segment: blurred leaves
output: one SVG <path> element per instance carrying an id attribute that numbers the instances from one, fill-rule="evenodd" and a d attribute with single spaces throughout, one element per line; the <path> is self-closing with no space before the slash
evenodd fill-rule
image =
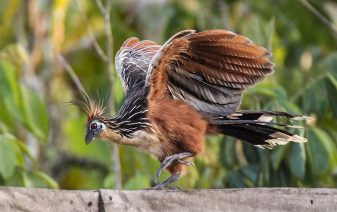
<path id="1" fill-rule="evenodd" d="M 288 146 L 278 146 L 280 147 L 276 147 L 271 154 L 271 160 L 272 166 L 275 171 L 279 169 L 281 163 L 284 158 L 285 155 L 288 148 Z"/>
<path id="2" fill-rule="evenodd" d="M 31 90 L 26 85 L 19 83 L 18 79 L 20 75 L 18 68 L 22 62 L 21 57 L 16 54 L 15 46 L 11 46 L 0 52 L 0 94 L 1 96 L 0 103 L 0 176 L 10 185 L 34 187 L 43 187 L 47 186 L 53 188 L 59 187 L 54 180 L 44 173 L 39 171 L 30 171 L 27 165 L 28 161 L 34 167 L 37 161 L 35 157 L 31 152 L 26 144 L 21 141 L 23 129 L 35 136 L 39 141 L 46 141 L 48 134 L 48 116 L 45 104 L 37 94 Z M 14 63 L 14 58 L 19 59 Z"/>
<path id="3" fill-rule="evenodd" d="M 140 175 L 142 174 L 138 173 L 134 176 L 125 184 L 124 189 L 130 189 L 128 190 L 135 189 L 145 189 L 150 187 L 149 176 L 145 175 Z"/>
<path id="4" fill-rule="evenodd" d="M 4 135 L 0 135 L 0 173 L 4 179 L 7 179 L 13 175 L 16 164 L 16 153 L 18 152 L 15 144 L 16 140 L 16 139 L 8 134 L 2 134 Z"/>
<path id="5" fill-rule="evenodd" d="M 332 163 L 336 158 L 337 157 L 336 152 L 336 147 L 329 136 L 323 131 L 321 129 L 315 128 L 310 128 L 307 133 L 308 140 L 310 141 L 307 146 L 308 155 L 310 159 L 310 165 L 312 173 L 314 176 L 318 176 L 328 171 L 329 167 L 331 167 Z"/>
<path id="6" fill-rule="evenodd" d="M 306 157 L 305 148 L 303 143 L 299 143 L 301 144 L 295 144 L 291 145 L 290 156 L 290 169 L 294 176 L 295 176 L 300 179 L 304 179 L 305 175 L 305 171 Z"/>
<path id="7" fill-rule="evenodd" d="M 12 117 L 21 122 L 21 124 L 27 128 L 30 132 L 42 140 L 46 140 L 48 132 L 48 119 L 47 112 L 45 108 L 45 105 L 38 96 L 24 85 L 17 83 L 17 79 L 18 73 L 14 66 L 8 63 L 3 60 L 0 60 L 0 78 L 1 82 L 0 89 L 0 93 L 3 99 L 4 113 L 9 113 Z M 37 117 L 36 114 L 40 114 Z M 7 120 L 10 122 L 12 120 Z"/>
<path id="8" fill-rule="evenodd" d="M 47 140 L 48 130 L 48 118 L 46 109 L 44 104 L 38 96 L 33 92 L 27 88 L 23 86 L 21 88 L 21 93 L 23 104 L 23 108 L 22 108 L 25 119 L 25 120 L 24 124 L 28 127 L 26 128 L 31 131 L 35 136 L 43 141 Z"/>
<path id="9" fill-rule="evenodd" d="M 37 179 L 42 181 L 50 188 L 56 189 L 60 187 L 59 186 L 58 183 L 54 181 L 51 177 L 44 173 L 39 171 L 35 171 L 31 173 L 33 174 L 32 175 L 37 178 Z"/>

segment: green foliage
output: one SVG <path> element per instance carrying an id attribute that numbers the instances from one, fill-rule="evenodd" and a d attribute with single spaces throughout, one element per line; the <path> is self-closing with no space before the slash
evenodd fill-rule
<path id="1" fill-rule="evenodd" d="M 16 154 L 18 153 L 16 144 L 15 146 L 16 139 L 10 135 L 6 134 L 3 135 L 0 135 L 0 155 L 1 159 L 0 166 L 0 170 L 1 176 L 5 179 L 6 179 L 10 178 L 13 174 L 15 169 L 16 163 Z"/>
<path id="2" fill-rule="evenodd" d="M 307 144 L 291 144 L 277 147 L 273 150 L 263 150 L 224 136 L 208 137 L 205 152 L 194 160 L 197 168 L 189 167 L 185 176 L 180 179 L 177 185 L 187 188 L 204 188 L 276 186 L 325 187 L 337 187 L 337 47 L 336 36 L 298 1 L 289 1 L 199 0 L 181 1 L 175 0 L 157 1 L 130 1 L 114 0 L 110 12 L 113 41 L 112 50 L 114 54 L 126 38 L 133 36 L 162 43 L 179 30 L 190 28 L 201 30 L 223 28 L 245 35 L 255 42 L 272 50 L 275 73 L 244 93 L 241 109 L 258 110 L 277 110 L 312 116 L 317 119 L 294 123 L 304 125 L 304 129 L 290 129 L 309 139 Z M 76 189 L 114 188 L 118 177 L 111 166 L 111 149 L 108 143 L 97 141 L 85 146 L 84 137 L 85 116 L 75 107 L 68 107 L 67 103 L 78 95 L 75 83 L 57 56 L 63 55 L 87 90 L 94 94 L 101 88 L 104 97 L 110 91 L 105 59 L 99 52 L 98 45 L 105 54 L 108 48 L 103 14 L 94 1 L 36 1 L 2 0 L 0 7 L 0 184 L 10 186 L 42 187 Z M 122 188 L 137 189 L 150 187 L 153 174 L 160 164 L 152 157 L 129 147 L 118 147 L 121 166 Z M 326 0 L 312 3 L 336 26 L 337 3 Z M 116 74 L 111 95 L 116 110 L 122 104 L 124 93 Z M 161 180 L 168 176 L 165 172 Z"/>
<path id="3" fill-rule="evenodd" d="M 58 188 L 57 183 L 51 178 L 44 173 L 36 170 L 37 161 L 27 146 L 23 141 L 24 137 L 21 135 L 25 131 L 35 137 L 41 142 L 46 141 L 48 134 L 48 117 L 44 102 L 32 91 L 22 84 L 18 83 L 18 70 L 15 65 L 7 62 L 3 59 L 0 59 L 0 90 L 1 97 L 0 104 L 1 108 L 0 123 L 0 182 L 7 185 L 43 187 L 48 186 L 52 188 Z"/>

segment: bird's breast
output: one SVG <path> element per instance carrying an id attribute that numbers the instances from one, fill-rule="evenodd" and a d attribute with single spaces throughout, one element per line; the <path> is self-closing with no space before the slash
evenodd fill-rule
<path id="1" fill-rule="evenodd" d="M 162 158 L 165 154 L 165 149 L 163 146 L 164 142 L 160 139 L 156 133 L 149 131 L 143 130 L 139 130 L 135 132 L 134 132 L 132 137 L 128 139 L 130 144 L 138 149 L 138 150 L 149 153 L 153 155 L 158 159 Z"/>

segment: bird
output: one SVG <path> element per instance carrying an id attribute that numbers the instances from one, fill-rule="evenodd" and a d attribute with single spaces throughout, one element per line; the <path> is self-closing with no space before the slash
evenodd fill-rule
<path id="1" fill-rule="evenodd" d="M 115 57 L 115 66 L 125 94 L 124 100 L 117 115 L 113 117 L 106 115 L 106 107 L 102 100 L 98 101 L 84 93 L 76 103 L 87 115 L 87 120 L 85 132 L 85 141 L 88 145 L 94 138 L 134 147 L 141 151 L 151 154 L 161 163 L 154 176 L 156 184 L 151 189 L 164 189 L 169 188 L 170 184 L 178 180 L 186 166 L 195 165 L 190 160 L 203 152 L 205 136 L 223 134 L 248 143 L 257 147 L 270 149 L 278 145 L 283 145 L 289 142 L 305 143 L 307 139 L 294 133 L 288 132 L 285 128 L 293 126 L 289 120 L 302 119 L 306 116 L 277 111 L 252 111 L 239 109 L 243 92 L 274 72 L 274 65 L 270 60 L 271 52 L 265 48 L 256 44 L 246 37 L 224 29 L 213 29 L 205 31 L 185 30 L 179 32 L 174 35 L 162 45 L 149 40 L 140 40 L 133 36 L 124 42 Z M 169 172 L 170 176 L 161 182 L 156 182 L 158 178 L 165 169 Z M 273 121 L 276 117 L 282 117 L 288 120 L 286 124 Z"/>

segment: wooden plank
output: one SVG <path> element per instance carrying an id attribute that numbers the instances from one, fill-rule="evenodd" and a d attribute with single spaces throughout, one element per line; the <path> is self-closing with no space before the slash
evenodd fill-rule
<path id="1" fill-rule="evenodd" d="M 247 188 L 243 189 L 200 190 L 176 191 L 153 191 L 149 190 L 135 191 L 101 190 L 101 194 L 104 204 L 105 211 L 194 211 L 260 211 L 337 211 L 337 189 L 308 189 L 286 188 Z"/>
<path id="2" fill-rule="evenodd" d="M 0 211 L 30 211 L 34 212 L 69 211 L 98 211 L 99 203 L 99 191 L 79 191 L 44 189 L 23 188 L 7 187 L 0 187 Z"/>
<path id="3" fill-rule="evenodd" d="M 103 190 L 93 191 L 79 190 L 75 191 L 43 189 L 4 187 L 0 187 L 0 211 L 96 211 L 200 211 L 305 211 L 337 211 L 337 189 L 269 188 L 220 189 L 206 190 L 184 190 L 180 191 L 166 190 L 157 191 L 149 190 Z"/>

